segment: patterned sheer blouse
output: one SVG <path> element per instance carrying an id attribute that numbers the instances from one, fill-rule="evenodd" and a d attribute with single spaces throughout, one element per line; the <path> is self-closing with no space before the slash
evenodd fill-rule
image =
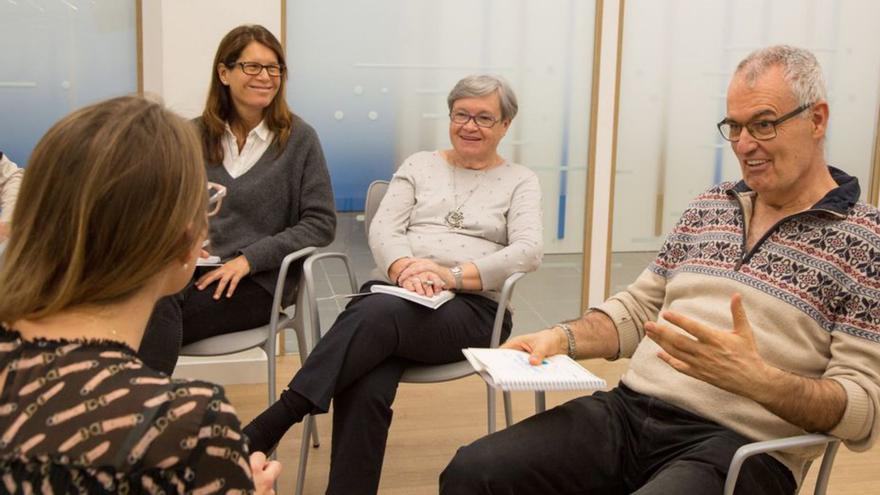
<path id="1" fill-rule="evenodd" d="M 234 409 L 228 402 L 221 387 L 206 382 L 174 380 L 143 365 L 130 348 L 121 343 L 102 341 L 22 340 L 19 333 L 0 327 L 0 373 L 6 373 L 0 397 L 0 493 L 253 493 L 253 486 L 246 447 Z"/>

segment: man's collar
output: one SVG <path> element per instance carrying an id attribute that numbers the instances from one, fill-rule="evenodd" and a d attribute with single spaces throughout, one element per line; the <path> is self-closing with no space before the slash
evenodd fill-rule
<path id="1" fill-rule="evenodd" d="M 828 210 L 845 216 L 849 210 L 858 202 L 860 194 L 860 187 L 857 178 L 848 174 L 843 171 L 832 166 L 828 166 L 829 171 L 838 186 L 830 191 L 815 204 L 810 208 L 813 210 Z M 751 188 L 748 187 L 744 180 L 740 180 L 731 188 L 727 190 L 728 194 L 738 193 L 739 194 L 751 192 Z"/>

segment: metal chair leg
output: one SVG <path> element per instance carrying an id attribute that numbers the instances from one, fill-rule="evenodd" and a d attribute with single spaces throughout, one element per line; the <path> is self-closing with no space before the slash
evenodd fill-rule
<path id="1" fill-rule="evenodd" d="M 496 404 L 495 389 L 487 384 L 487 400 L 488 422 L 488 433 L 490 434 L 496 432 Z"/>
<path id="2" fill-rule="evenodd" d="M 511 395 L 509 391 L 502 391 L 505 413 L 506 427 L 510 427 L 513 423 L 513 417 L 512 406 Z"/>
<path id="3" fill-rule="evenodd" d="M 309 445 L 308 438 L 313 434 L 313 417 L 308 415 L 303 418 L 303 438 L 301 443 L 300 454 L 295 491 L 295 495 L 302 495 L 303 491 L 309 452 Z"/>
<path id="4" fill-rule="evenodd" d="M 312 435 L 311 433 L 312 441 L 312 447 L 316 448 L 320 447 L 320 441 L 318 433 L 318 427 L 316 421 L 315 415 L 310 415 L 309 420 L 311 423 L 311 427 Z"/>
<path id="5" fill-rule="evenodd" d="M 544 391 L 535 391 L 535 408 L 536 414 L 539 413 L 544 412 L 546 408 L 546 404 L 545 393 Z"/>

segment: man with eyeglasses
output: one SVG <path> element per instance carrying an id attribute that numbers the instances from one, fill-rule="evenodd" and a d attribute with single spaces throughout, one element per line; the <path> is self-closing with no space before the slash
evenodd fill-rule
<path id="1" fill-rule="evenodd" d="M 826 163 L 823 146 L 830 115 L 821 70 L 811 52 L 783 45 L 756 50 L 739 64 L 728 89 L 726 116 L 717 126 L 739 160 L 743 181 L 715 186 L 691 202 L 654 261 L 633 284 L 578 319 L 510 340 L 505 346 L 530 352 L 533 365 L 549 355 L 566 353 L 575 358 L 632 358 L 619 388 L 576 399 L 460 449 L 440 479 L 441 493 L 596 493 L 683 494 L 721 493 L 733 452 L 746 443 L 819 431 L 840 438 L 853 450 L 867 450 L 877 438 L 880 405 L 880 212 L 859 200 L 859 181 Z M 821 446 L 754 456 L 745 461 L 736 486 L 737 494 L 794 494 L 803 477 L 806 463 L 821 454 Z"/>

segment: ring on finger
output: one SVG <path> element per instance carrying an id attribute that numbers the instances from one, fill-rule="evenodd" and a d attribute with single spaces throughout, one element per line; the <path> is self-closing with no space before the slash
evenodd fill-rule
<path id="1" fill-rule="evenodd" d="M 424 280 L 424 285 L 429 286 L 434 286 L 434 281 L 430 280 L 426 280 L 425 282 Z"/>

